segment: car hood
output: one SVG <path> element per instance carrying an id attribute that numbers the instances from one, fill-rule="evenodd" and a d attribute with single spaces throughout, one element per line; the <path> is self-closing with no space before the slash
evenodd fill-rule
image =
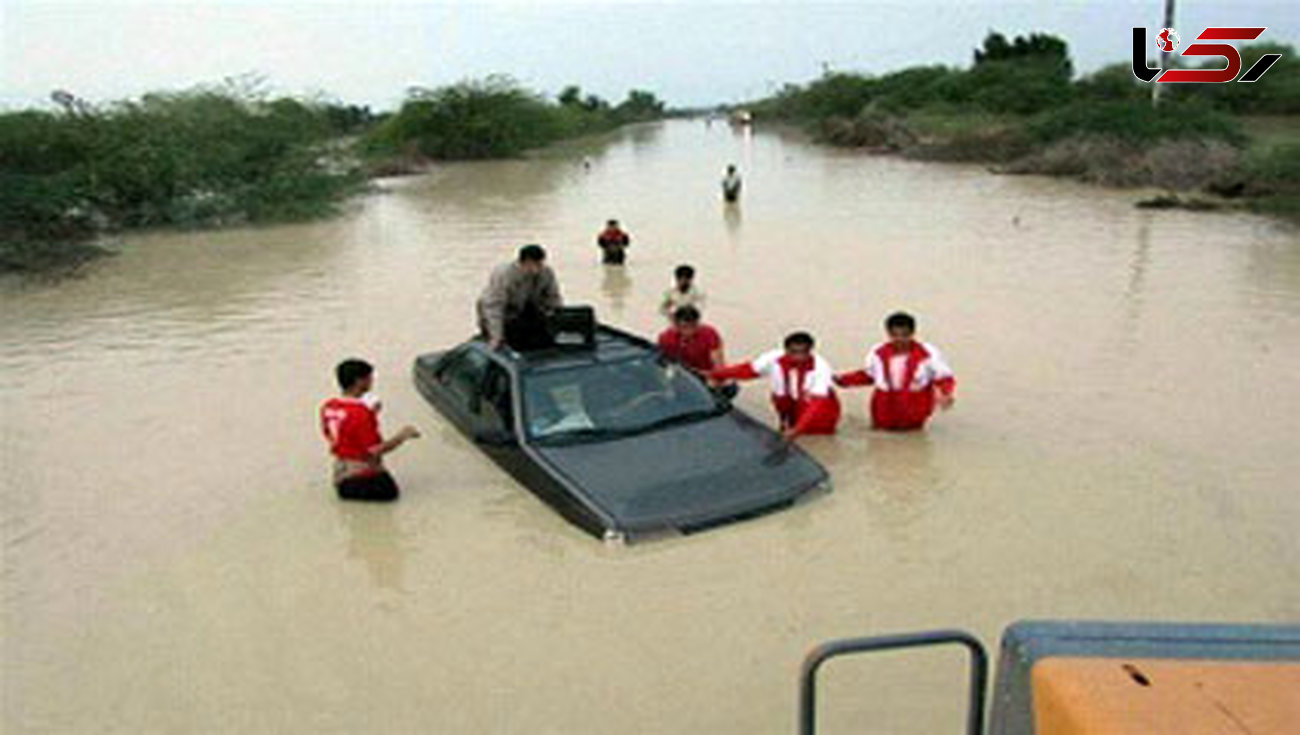
<path id="1" fill-rule="evenodd" d="M 774 432 L 734 410 L 719 416 L 620 439 L 576 444 L 531 447 L 532 451 L 611 516 L 622 531 L 635 532 L 709 525 L 787 503 L 827 479 L 827 471 L 800 449 L 782 442 Z"/>

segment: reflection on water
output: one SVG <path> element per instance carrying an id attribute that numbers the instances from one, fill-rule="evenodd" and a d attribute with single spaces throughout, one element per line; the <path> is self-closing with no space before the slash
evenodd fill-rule
<path id="1" fill-rule="evenodd" d="M 724 202 L 722 206 L 724 219 L 729 237 L 732 242 L 736 242 L 742 222 L 742 210 L 739 202 Z"/>
<path id="2" fill-rule="evenodd" d="M 1147 215 L 1140 218 L 1137 228 L 1134 253 L 1131 262 L 1130 272 L 1131 276 L 1127 286 L 1127 295 L 1133 303 L 1140 301 L 1144 283 L 1151 255 L 1151 216 Z"/>
<path id="3" fill-rule="evenodd" d="M 661 139 L 664 129 L 663 125 L 653 124 L 641 124 L 628 127 L 624 130 L 625 140 L 631 144 L 633 151 L 639 154 L 653 151 L 654 145 Z"/>
<path id="4" fill-rule="evenodd" d="M 632 284 L 628 271 L 629 266 L 621 265 L 602 265 L 603 275 L 601 286 L 601 290 L 610 308 L 610 312 L 619 320 L 623 320 L 626 297 Z"/>
<path id="5" fill-rule="evenodd" d="M 390 181 L 334 221 L 271 228 L 130 236 L 120 256 L 59 287 L 0 286 L 0 427 L 6 732 L 244 730 L 515 732 L 772 732 L 793 720 L 792 669 L 811 643 L 834 636 L 961 625 L 992 641 L 1008 620 L 1049 616 L 1284 621 L 1300 616 L 1300 545 L 1296 541 L 1300 387 L 1283 376 L 1300 358 L 1300 235 L 1263 218 L 1133 210 L 1129 193 L 811 147 L 796 135 L 675 121 L 566 144 L 527 160 L 439 166 L 431 175 Z M 769 349 L 795 327 L 814 331 L 820 353 L 841 370 L 860 365 L 887 312 L 906 307 L 957 369 L 959 402 L 923 435 L 876 435 L 867 426 L 866 391 L 845 391 L 842 433 L 804 443 L 831 470 L 835 491 L 791 510 L 732 527 L 625 549 L 588 539 L 493 465 L 425 404 L 408 379 L 413 356 L 464 340 L 487 272 L 530 240 L 545 243 L 569 303 L 592 303 L 607 321 L 651 336 L 663 328 L 656 302 L 677 263 L 693 264 L 733 360 Z M 356 354 L 374 363 L 388 429 L 413 422 L 425 435 L 390 457 L 404 497 L 391 507 L 341 505 L 321 479 L 328 464 L 314 417 L 338 359 Z M 932 670 L 912 659 L 886 681 L 851 666 L 828 675 L 827 720 L 906 734 L 958 729 L 961 686 L 910 686 Z M 632 228 L 636 243 L 625 268 L 600 267 L 591 228 L 613 212 Z M 719 177 L 733 161 L 746 177 L 743 210 L 720 205 Z M 744 389 L 736 405 L 769 422 L 764 385 Z"/>
<path id="6" fill-rule="evenodd" d="M 347 529 L 349 539 L 348 556 L 363 562 L 371 580 L 375 587 L 401 593 L 407 592 L 403 586 L 406 536 L 399 527 L 395 505 L 386 504 L 338 503 L 339 515 Z"/>

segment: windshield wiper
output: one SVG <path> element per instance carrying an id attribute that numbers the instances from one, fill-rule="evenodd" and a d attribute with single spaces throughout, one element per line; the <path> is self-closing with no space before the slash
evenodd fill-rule
<path id="1" fill-rule="evenodd" d="M 726 412 L 726 407 L 720 405 L 707 409 L 700 409 L 669 416 L 639 427 L 636 432 L 641 433 L 679 424 L 690 423 L 718 416 Z"/>
<path id="2" fill-rule="evenodd" d="M 695 422 L 720 415 L 728 411 L 727 407 L 719 405 L 711 408 L 689 411 L 669 416 L 640 426 L 619 428 L 603 427 L 589 427 L 564 430 L 538 437 L 534 440 L 540 444 L 580 443 L 621 438 L 647 433 L 673 425 Z"/>
<path id="3" fill-rule="evenodd" d="M 546 444 L 555 443 L 559 444 L 568 443 L 577 443 L 617 438 L 627 436 L 630 432 L 624 429 L 589 427 L 565 430 L 541 436 L 536 439 L 537 443 Z"/>

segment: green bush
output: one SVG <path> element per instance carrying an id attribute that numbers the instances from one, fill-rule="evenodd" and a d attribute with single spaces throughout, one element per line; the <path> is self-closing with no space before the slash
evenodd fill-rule
<path id="1" fill-rule="evenodd" d="M 966 73 L 961 71 L 942 66 L 925 66 L 906 69 L 880 77 L 876 89 L 875 106 L 895 114 L 916 109 L 946 104 L 963 104 L 970 100 L 971 94 L 965 83 Z"/>
<path id="2" fill-rule="evenodd" d="M 104 228 L 162 225 L 200 225 L 237 220 L 259 220 L 311 217 L 328 211 L 360 182 L 329 146 L 339 127 L 325 107 L 287 98 L 266 100 L 225 88 L 201 88 L 177 93 L 156 94 L 95 108 L 82 102 L 67 105 L 62 112 L 25 111 L 0 115 L 0 243 L 10 252 L 28 252 L 44 243 L 83 239 Z"/>
<path id="3" fill-rule="evenodd" d="M 844 72 L 828 73 L 805 86 L 787 85 L 777 94 L 752 106 L 755 113 L 761 117 L 808 122 L 817 127 L 843 128 L 845 121 L 854 121 L 865 108 L 872 107 L 897 115 L 929 107 L 946 106 L 997 113 L 1027 115 L 1070 103 L 1076 94 L 1070 82 L 1072 67 L 1065 41 L 1045 34 L 1034 34 L 1009 41 L 994 32 L 985 40 L 983 48 L 975 51 L 975 64 L 967 71 L 937 65 L 913 67 L 876 77 Z"/>
<path id="4" fill-rule="evenodd" d="M 1068 103 L 1074 97 L 1071 84 L 1072 68 L 1066 41 L 1047 34 L 1033 34 L 1015 37 L 1011 43 L 999 33 L 991 32 L 986 38 L 982 48 L 975 51 L 973 68 L 967 73 L 964 86 L 969 89 L 971 103 L 985 110 L 996 113 L 1031 114 Z"/>
<path id="5" fill-rule="evenodd" d="M 1055 68 L 1028 63 L 1004 62 L 991 62 L 980 65 L 966 73 L 963 86 L 968 90 L 970 104 L 988 112 L 1027 115 L 1068 104 L 1074 98 L 1074 90 L 1068 78 L 1061 77 Z"/>
<path id="6" fill-rule="evenodd" d="M 1125 101 L 1134 102 L 1145 101 L 1149 104 L 1152 97 L 1152 84 L 1142 82 L 1134 76 L 1129 61 L 1106 66 L 1076 82 L 1075 89 L 1078 98 L 1082 100 L 1099 101 Z"/>
<path id="7" fill-rule="evenodd" d="M 653 93 L 643 90 L 631 90 L 624 101 L 612 110 L 613 122 L 621 124 L 654 120 L 663 116 L 665 105 Z"/>
<path id="8" fill-rule="evenodd" d="M 619 125 L 662 117 L 665 105 L 650 92 L 633 89 L 625 101 L 614 107 L 594 94 L 583 97 L 580 87 L 570 86 L 561 91 L 555 104 L 525 89 L 507 76 L 492 76 L 485 79 L 467 81 L 436 89 L 413 89 L 399 111 L 373 129 L 363 140 L 363 150 L 373 157 L 394 156 L 413 150 L 426 158 L 438 160 L 472 160 L 512 157 L 562 139 L 609 130 Z"/>
<path id="9" fill-rule="evenodd" d="M 425 156 L 435 159 L 482 159 L 514 156 L 529 148 L 545 145 L 559 138 L 563 131 L 563 120 L 556 107 L 550 106 L 539 96 L 523 89 L 506 77 L 490 77 L 484 80 L 470 81 L 433 90 L 413 89 L 399 111 L 376 130 L 370 141 L 371 148 L 396 150 L 408 144 L 414 145 Z"/>
<path id="10" fill-rule="evenodd" d="M 843 73 L 829 73 L 805 86 L 788 85 L 770 101 L 753 106 L 756 115 L 788 120 L 817 121 L 832 117 L 853 118 L 872 100 L 879 85 L 877 80 L 860 75 Z"/>
<path id="11" fill-rule="evenodd" d="M 1155 107 L 1147 100 L 1125 101 L 1104 101 L 1082 100 L 1073 104 L 1044 113 L 1028 125 L 1028 132 L 1042 143 L 1077 137 L 1096 136 L 1110 138 L 1129 144 L 1143 145 L 1166 139 L 1197 138 L 1222 140 L 1237 145 L 1245 144 L 1245 137 L 1239 124 L 1230 117 L 1201 105 L 1168 103 Z"/>
<path id="12" fill-rule="evenodd" d="M 1251 151 L 1242 166 L 1241 178 L 1248 183 L 1252 210 L 1287 217 L 1293 220 L 1300 220 L 1300 144 L 1287 143 Z"/>
<path id="13" fill-rule="evenodd" d="M 1300 144 L 1288 143 L 1250 152 L 1245 161 L 1244 168 L 1248 178 L 1262 185 L 1274 188 L 1300 191 Z"/>

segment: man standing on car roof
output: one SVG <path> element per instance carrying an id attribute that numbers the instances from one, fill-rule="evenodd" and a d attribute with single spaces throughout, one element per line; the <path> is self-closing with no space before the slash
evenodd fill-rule
<path id="1" fill-rule="evenodd" d="M 495 268 L 477 303 L 478 320 L 482 334 L 491 347 L 496 348 L 506 344 L 517 350 L 542 349 L 553 343 L 546 319 L 563 305 L 557 279 L 551 268 L 545 264 L 546 252 L 540 245 L 530 244 L 520 248 L 517 260 Z"/>
<path id="2" fill-rule="evenodd" d="M 784 349 L 766 352 L 753 361 L 715 369 L 707 373 L 710 381 L 745 380 L 768 376 L 771 382 L 771 399 L 780 421 L 783 437 L 789 441 L 803 434 L 834 434 L 842 410 L 833 386 L 833 369 L 822 356 L 813 354 L 814 339 L 808 332 L 793 332 L 784 339 Z"/>

